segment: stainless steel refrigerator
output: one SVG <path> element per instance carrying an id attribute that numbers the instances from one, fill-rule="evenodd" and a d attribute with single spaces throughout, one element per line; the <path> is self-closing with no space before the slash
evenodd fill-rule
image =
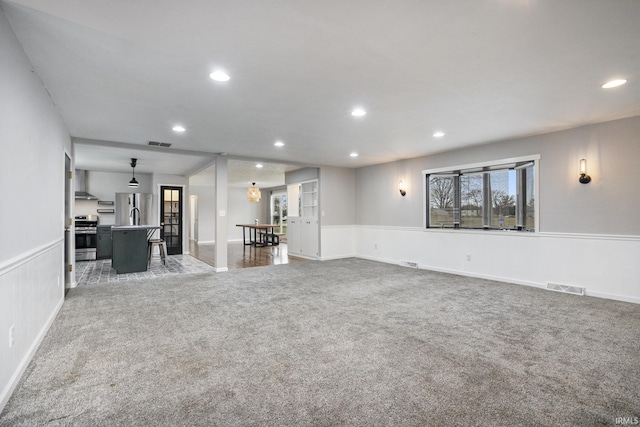
<path id="1" fill-rule="evenodd" d="M 116 225 L 151 225 L 151 215 L 153 195 L 148 193 L 116 193 Z"/>

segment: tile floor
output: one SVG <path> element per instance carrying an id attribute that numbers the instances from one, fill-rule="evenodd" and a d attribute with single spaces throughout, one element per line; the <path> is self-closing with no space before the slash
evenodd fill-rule
<path id="1" fill-rule="evenodd" d="M 167 266 L 163 265 L 159 257 L 153 256 L 150 267 L 147 272 L 133 273 L 117 274 L 115 269 L 111 268 L 111 259 L 92 261 L 80 261 L 76 262 L 76 278 L 77 286 L 81 286 L 123 282 L 177 274 L 187 274 L 211 272 L 216 271 L 213 267 L 189 255 L 172 255 L 167 257 Z"/>

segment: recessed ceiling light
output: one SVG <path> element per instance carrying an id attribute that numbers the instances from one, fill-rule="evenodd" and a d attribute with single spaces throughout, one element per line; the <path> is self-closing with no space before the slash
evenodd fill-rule
<path id="1" fill-rule="evenodd" d="M 281 141 L 277 141 L 273 144 L 277 147 L 283 147 L 285 144 Z"/>
<path id="2" fill-rule="evenodd" d="M 622 85 L 626 83 L 628 81 L 625 79 L 614 79 L 616 80 L 612 80 L 602 85 L 601 87 L 606 89 L 611 88 L 617 87 Z"/>
<path id="3" fill-rule="evenodd" d="M 223 71 L 219 70 L 215 71 L 210 74 L 210 78 L 216 81 L 220 82 L 224 82 L 230 80 L 230 76 Z"/>
<path id="4" fill-rule="evenodd" d="M 256 164 L 256 168 L 263 168 L 263 164 Z"/>
<path id="5" fill-rule="evenodd" d="M 354 152 L 352 152 L 351 154 L 350 152 L 350 157 L 354 158 L 358 157 L 358 153 Z"/>
<path id="6" fill-rule="evenodd" d="M 177 125 L 173 127 L 172 130 L 176 132 L 185 132 L 186 130 L 183 126 L 179 125 Z"/>
<path id="7" fill-rule="evenodd" d="M 356 117 L 360 117 L 366 115 L 366 111 L 364 109 L 360 108 L 357 108 L 353 110 L 351 114 Z"/>
<path id="8" fill-rule="evenodd" d="M 445 133 L 441 131 L 438 131 L 433 134 L 433 137 L 439 138 L 444 136 L 445 134 Z"/>

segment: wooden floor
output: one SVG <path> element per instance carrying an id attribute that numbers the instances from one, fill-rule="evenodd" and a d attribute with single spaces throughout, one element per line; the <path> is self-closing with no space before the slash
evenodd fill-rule
<path id="1" fill-rule="evenodd" d="M 236 269 L 283 264 L 306 261 L 306 259 L 288 255 L 286 242 L 276 246 L 258 247 L 246 246 L 241 242 L 233 242 L 227 244 L 227 257 L 228 269 Z M 194 241 L 190 241 L 190 255 L 210 265 L 215 267 L 215 244 L 199 244 Z"/>

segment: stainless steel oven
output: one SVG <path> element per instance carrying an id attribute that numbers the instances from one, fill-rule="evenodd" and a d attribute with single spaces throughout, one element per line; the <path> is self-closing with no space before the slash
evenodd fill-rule
<path id="1" fill-rule="evenodd" d="M 99 220 L 97 215 L 79 215 L 75 217 L 75 253 L 76 261 L 94 260 L 96 259 L 97 237 L 97 227 Z"/>

